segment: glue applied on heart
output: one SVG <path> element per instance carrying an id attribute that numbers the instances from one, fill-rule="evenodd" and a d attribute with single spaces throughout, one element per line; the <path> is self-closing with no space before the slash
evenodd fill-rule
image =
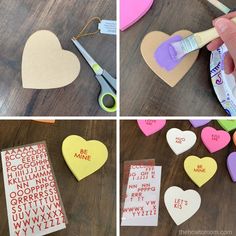
<path id="1" fill-rule="evenodd" d="M 156 51 L 154 55 L 155 58 L 158 64 L 163 68 L 168 71 L 170 71 L 174 69 L 183 59 L 184 58 L 178 59 L 172 59 L 176 57 L 172 54 L 175 54 L 176 53 L 171 45 L 171 43 L 178 42 L 182 40 L 184 38 L 178 35 L 174 35 L 174 36 L 170 38 L 159 46 Z"/>

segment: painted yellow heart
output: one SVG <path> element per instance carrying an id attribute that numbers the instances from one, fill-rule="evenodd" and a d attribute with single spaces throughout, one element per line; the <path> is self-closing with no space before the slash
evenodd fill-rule
<path id="1" fill-rule="evenodd" d="M 184 38 L 192 34 L 190 31 L 184 30 L 182 30 L 175 33 L 171 36 L 165 33 L 158 31 L 151 32 L 146 35 L 143 40 L 141 44 L 141 53 L 145 61 L 155 74 L 157 75 L 165 82 L 170 86 L 173 87 L 180 81 L 191 68 L 194 63 L 198 57 L 199 51 L 196 51 L 187 55 L 181 62 L 177 67 L 170 71 L 166 71 L 164 68 L 160 67 L 156 61 L 154 56 L 155 52 L 160 45 L 171 37 L 175 35 L 178 35 L 183 37 Z"/>
<path id="2" fill-rule="evenodd" d="M 34 33 L 27 41 L 24 50 L 22 60 L 22 82 L 24 88 L 39 89 L 50 89 L 62 87 L 67 85 L 71 83 L 76 79 L 79 74 L 80 70 L 80 63 L 76 55 L 71 52 L 62 49 L 61 45 L 56 35 L 49 31 L 43 30 Z"/>
<path id="3" fill-rule="evenodd" d="M 76 135 L 71 135 L 64 139 L 62 146 L 62 152 L 65 160 L 68 166 L 78 181 L 90 175 L 99 169 L 104 165 L 107 160 L 108 156 L 108 151 L 105 145 L 101 141 L 93 140 L 87 141 L 81 137 Z"/>
<path id="4" fill-rule="evenodd" d="M 200 187 L 202 186 L 207 182 L 213 177 L 217 170 L 217 164 L 215 160 L 213 158 L 209 157 L 200 158 L 196 156 L 190 156 L 186 158 L 184 162 L 184 168 L 186 172 L 188 175 L 197 186 Z"/>

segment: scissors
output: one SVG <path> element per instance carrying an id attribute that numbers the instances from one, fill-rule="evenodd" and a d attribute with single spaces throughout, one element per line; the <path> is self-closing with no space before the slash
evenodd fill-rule
<path id="1" fill-rule="evenodd" d="M 101 89 L 98 99 L 99 104 L 102 109 L 107 112 L 115 112 L 117 109 L 116 90 L 116 79 L 114 78 L 96 62 L 83 47 L 78 41 L 77 39 L 73 38 L 72 41 L 82 55 L 90 66 L 94 72 L 97 80 L 100 85 Z M 105 97 L 109 96 L 113 101 L 113 105 L 110 107 L 105 105 L 104 100 Z"/>

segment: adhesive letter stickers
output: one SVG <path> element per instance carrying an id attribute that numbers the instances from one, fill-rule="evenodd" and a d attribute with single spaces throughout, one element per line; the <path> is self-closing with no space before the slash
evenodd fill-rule
<path id="1" fill-rule="evenodd" d="M 130 166 L 130 173 L 127 188 L 125 201 L 122 214 L 122 219 L 121 226 L 158 226 L 159 204 L 159 200 L 161 177 L 161 166 Z"/>
<path id="2" fill-rule="evenodd" d="M 49 159 L 45 142 L 41 142 L 24 146 L 7 149 L 1 152 L 3 171 L 8 216 L 10 236 L 24 236 L 22 235 L 38 236 L 47 234 L 66 228 L 65 224 L 67 220 L 57 186 Z"/>

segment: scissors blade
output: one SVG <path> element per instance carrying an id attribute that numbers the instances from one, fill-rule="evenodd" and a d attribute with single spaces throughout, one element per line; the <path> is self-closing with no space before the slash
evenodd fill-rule
<path id="1" fill-rule="evenodd" d="M 103 75 L 102 73 L 103 78 L 107 81 L 115 92 L 116 92 L 116 79 L 111 76 L 106 70 L 103 70 Z"/>
<path id="2" fill-rule="evenodd" d="M 102 75 L 103 71 L 103 70 L 99 65 L 91 56 L 85 49 L 85 48 L 78 42 L 79 41 L 73 38 L 72 41 L 82 55 L 88 63 L 95 73 L 95 74 L 100 75 Z"/>

